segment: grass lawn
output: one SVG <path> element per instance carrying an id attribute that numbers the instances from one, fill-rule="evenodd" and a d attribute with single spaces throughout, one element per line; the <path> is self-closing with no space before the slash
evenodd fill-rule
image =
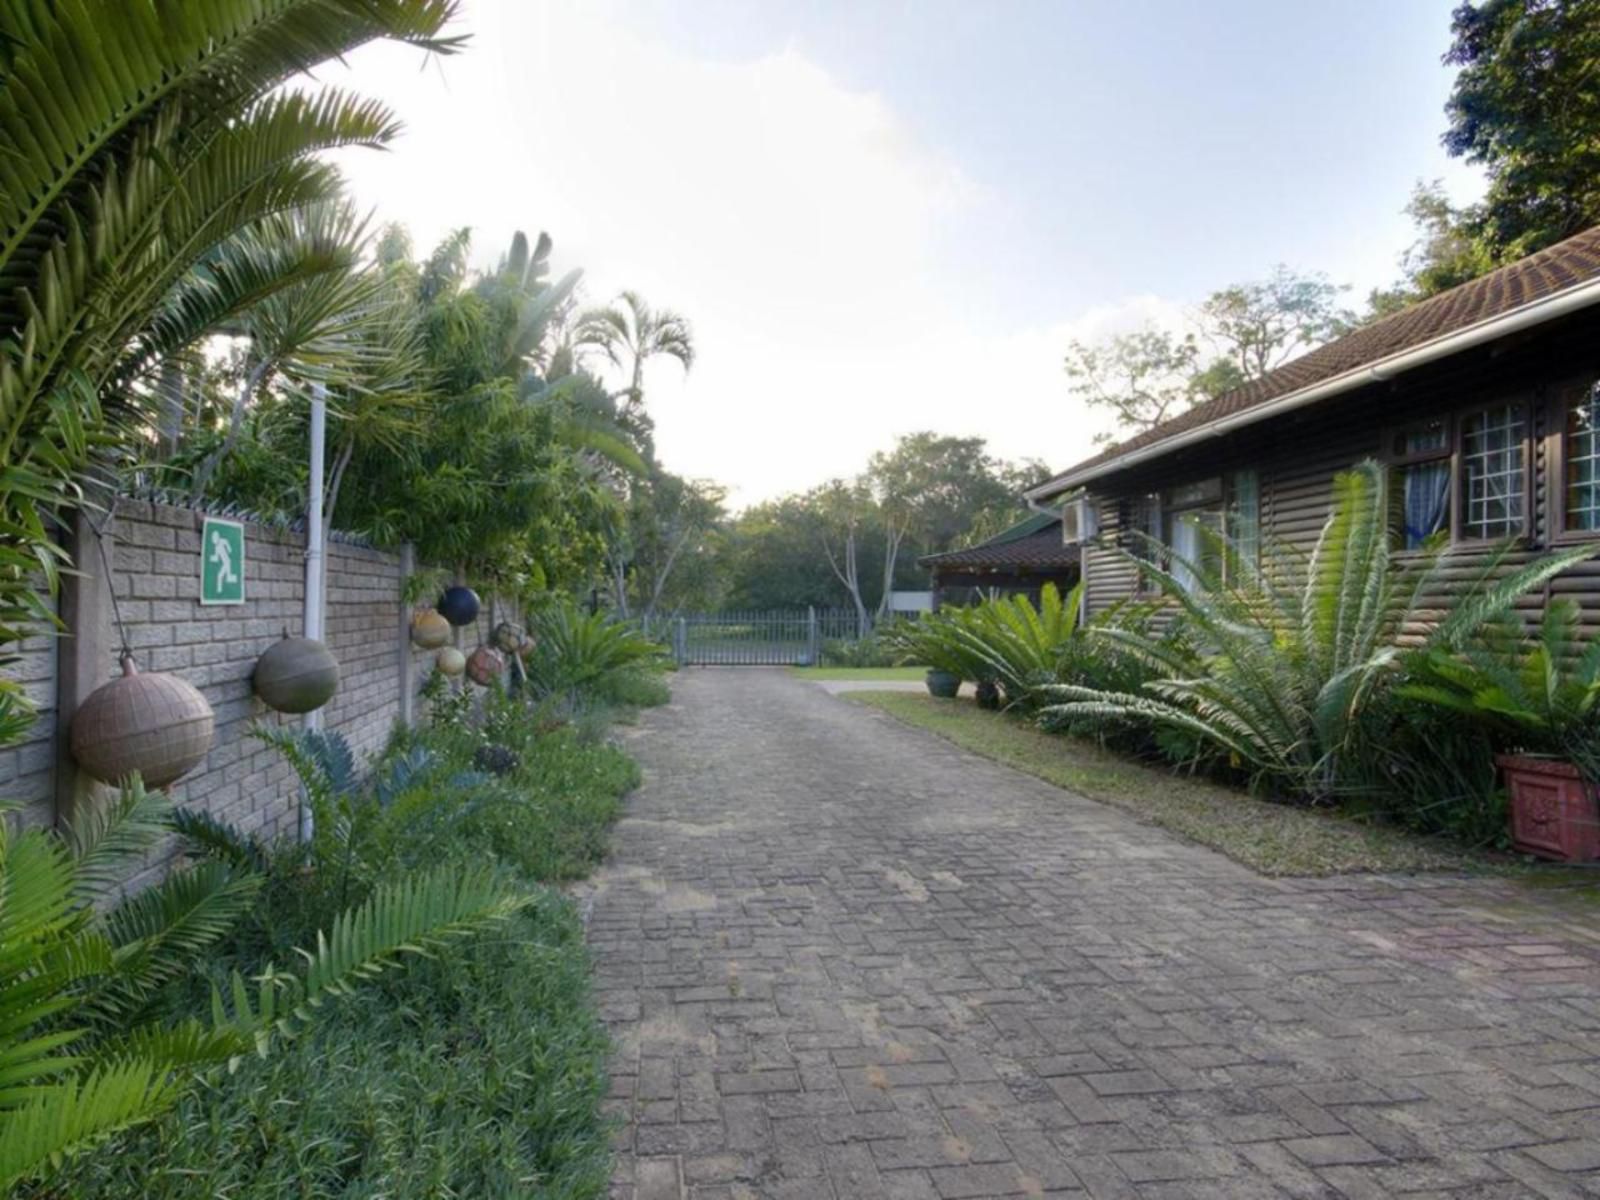
<path id="1" fill-rule="evenodd" d="M 790 669 L 792 674 L 801 679 L 828 681 L 865 681 L 869 682 L 886 681 L 923 681 L 927 667 L 906 667 L 864 668 L 838 667 L 795 667 Z"/>
<path id="2" fill-rule="evenodd" d="M 864 691 L 849 694 L 848 700 L 871 705 L 906 723 L 933 732 L 961 747 L 1113 807 L 1215 849 L 1265 875 L 1324 875 L 1358 871 L 1386 872 L 1449 869 L 1486 865 L 1483 858 L 1449 845 L 1334 815 L 1261 801 L 1231 788 L 1188 779 L 1130 761 L 1086 742 L 1044 732 L 1021 719 L 979 709 L 972 702 L 905 693 Z"/>

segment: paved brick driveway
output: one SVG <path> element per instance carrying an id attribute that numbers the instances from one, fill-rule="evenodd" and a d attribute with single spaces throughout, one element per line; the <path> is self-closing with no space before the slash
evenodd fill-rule
<path id="1" fill-rule="evenodd" d="M 672 706 L 650 714 L 632 737 L 647 776 L 618 832 L 614 857 L 585 894 L 604 1010 L 619 1043 L 613 1102 L 621 1115 L 616 1197 L 1155 1197 L 1600 1196 L 1600 927 L 1553 896 L 1486 879 L 1271 881 L 1123 815 L 990 763 L 777 671 L 715 669 L 680 673 Z"/>

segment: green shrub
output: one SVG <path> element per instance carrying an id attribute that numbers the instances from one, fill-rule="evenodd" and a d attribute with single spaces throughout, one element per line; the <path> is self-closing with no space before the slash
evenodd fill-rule
<path id="1" fill-rule="evenodd" d="M 602 680 L 594 689 L 594 695 L 599 702 L 621 708 L 645 708 L 662 706 L 669 702 L 671 697 L 670 688 L 661 671 L 650 668 L 624 668 Z"/>

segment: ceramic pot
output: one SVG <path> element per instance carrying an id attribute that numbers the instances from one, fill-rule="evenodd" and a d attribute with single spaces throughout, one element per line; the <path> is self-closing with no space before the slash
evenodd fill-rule
<path id="1" fill-rule="evenodd" d="M 131 655 L 122 656 L 122 675 L 92 692 L 73 716 L 70 735 L 71 751 L 80 768 L 95 779 L 114 785 L 136 771 L 148 788 L 164 787 L 184 775 L 203 759 L 212 744 L 215 714 L 202 694 L 188 682 L 175 675 L 163 673 L 139 674 Z"/>
<path id="2" fill-rule="evenodd" d="M 1600 859 L 1600 789 L 1586 782 L 1576 767 L 1564 761 L 1521 755 L 1499 755 L 1496 759 L 1505 779 L 1510 798 L 1510 818 L 1512 841 L 1518 849 L 1546 858 L 1564 861 L 1585 862 Z"/>
<path id="3" fill-rule="evenodd" d="M 487 686 L 504 671 L 505 661 L 501 654 L 491 646 L 479 645 L 467 659 L 466 668 L 467 677 L 473 682 L 481 686 Z"/>
<path id="4" fill-rule="evenodd" d="M 268 707 L 280 712 L 297 714 L 313 711 L 325 705 L 337 691 L 340 678 L 337 660 L 323 643 L 313 639 L 286 636 L 267 650 L 258 661 L 252 677 L 254 691 Z"/>
<path id="5" fill-rule="evenodd" d="M 439 612 L 431 608 L 421 609 L 412 619 L 410 634 L 413 644 L 422 649 L 439 649 L 449 642 L 451 635 L 451 625 Z"/>
<path id="6" fill-rule="evenodd" d="M 477 618 L 480 608 L 479 596 L 470 588 L 458 585 L 446 589 L 436 606 L 437 610 L 453 626 L 460 627 L 471 623 Z"/>

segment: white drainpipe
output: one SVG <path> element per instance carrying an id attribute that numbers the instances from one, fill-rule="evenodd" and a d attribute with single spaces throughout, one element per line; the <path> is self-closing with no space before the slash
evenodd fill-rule
<path id="1" fill-rule="evenodd" d="M 326 386 L 317 382 L 312 389 L 310 423 L 310 448 L 307 523 L 307 545 L 305 561 L 303 636 L 309 639 L 324 640 L 323 592 L 324 563 L 323 506 L 326 409 Z M 313 813 L 302 795 L 299 833 L 302 841 L 309 841 L 314 832 Z M 305 715 L 304 728 L 313 730 L 321 728 L 321 710 L 315 710 Z"/>

